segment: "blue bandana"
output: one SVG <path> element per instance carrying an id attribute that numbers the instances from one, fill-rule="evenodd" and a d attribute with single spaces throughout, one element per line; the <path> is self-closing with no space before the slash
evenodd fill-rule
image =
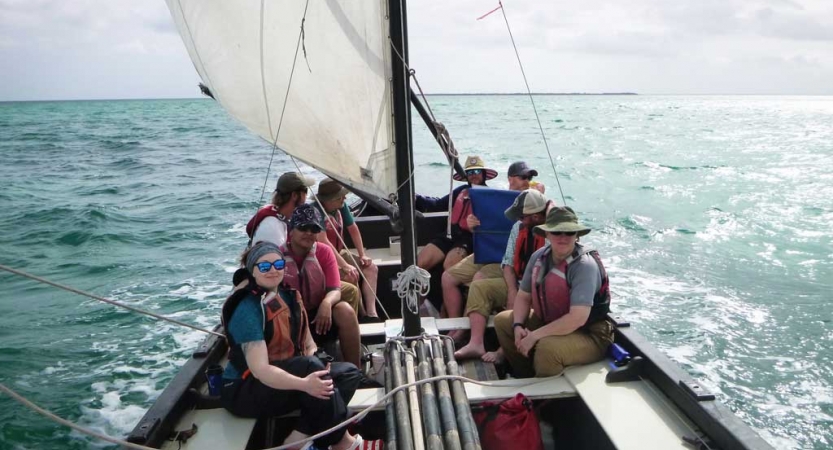
<path id="1" fill-rule="evenodd" d="M 318 209 L 308 202 L 297 207 L 294 211 L 291 217 L 289 227 L 291 229 L 308 225 L 314 225 L 321 228 L 322 218 Z"/>

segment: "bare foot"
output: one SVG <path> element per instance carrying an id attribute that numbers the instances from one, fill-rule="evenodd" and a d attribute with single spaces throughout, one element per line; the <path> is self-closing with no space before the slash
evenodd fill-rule
<path id="1" fill-rule="evenodd" d="M 484 356 L 485 350 L 483 346 L 474 346 L 470 343 L 454 353 L 454 357 L 458 360 L 467 359 L 472 359 Z"/>
<path id="2" fill-rule="evenodd" d="M 488 352 L 482 355 L 481 359 L 485 362 L 497 364 L 502 364 L 505 360 L 504 353 L 502 349 L 498 349 L 497 351 L 492 352 Z"/>

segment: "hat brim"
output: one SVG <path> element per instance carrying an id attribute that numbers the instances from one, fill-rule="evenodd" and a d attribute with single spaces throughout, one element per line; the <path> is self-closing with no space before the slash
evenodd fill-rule
<path id="1" fill-rule="evenodd" d="M 484 171 L 485 175 L 485 180 L 489 180 L 493 179 L 497 177 L 497 171 L 489 168 L 479 167 L 471 167 L 465 170 L 473 170 L 480 169 Z M 462 177 L 456 173 L 451 177 L 457 181 L 466 181 L 466 177 Z"/>
<path id="2" fill-rule="evenodd" d="M 534 232 L 539 235 L 545 236 L 547 232 L 576 232 L 579 237 L 589 234 L 592 230 L 588 227 L 579 224 L 571 223 L 562 223 L 555 226 L 548 226 L 545 224 L 539 225 L 534 228 Z"/>
<path id="3" fill-rule="evenodd" d="M 342 197 L 348 194 L 349 190 L 341 186 L 338 192 L 330 194 L 324 195 L 320 194 L 316 194 L 317 198 L 322 202 L 326 202 L 334 200 Z"/>

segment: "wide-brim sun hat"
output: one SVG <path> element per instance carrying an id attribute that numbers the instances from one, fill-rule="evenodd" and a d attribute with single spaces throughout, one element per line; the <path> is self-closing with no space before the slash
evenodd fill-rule
<path id="1" fill-rule="evenodd" d="M 338 182 L 330 178 L 326 178 L 320 182 L 316 195 L 321 202 L 326 202 L 340 198 L 348 194 L 350 192 Z"/>
<path id="2" fill-rule="evenodd" d="M 535 233 L 539 235 L 544 235 L 548 232 L 576 232 L 578 236 L 583 236 L 591 232 L 591 228 L 578 222 L 578 218 L 574 211 L 569 207 L 554 207 L 547 214 L 545 223 L 534 228 Z"/>
<path id="3" fill-rule="evenodd" d="M 497 177 L 497 172 L 493 169 L 486 167 L 482 159 L 478 156 L 469 156 L 466 160 L 464 167 L 464 171 L 479 169 L 483 171 L 484 175 L 484 180 L 489 180 L 493 179 Z M 455 173 L 452 178 L 457 181 L 465 181 L 466 179 L 458 174 Z"/>

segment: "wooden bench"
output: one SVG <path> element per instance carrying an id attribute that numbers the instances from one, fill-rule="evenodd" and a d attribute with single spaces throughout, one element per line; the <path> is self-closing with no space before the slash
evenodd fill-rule
<path id="1" fill-rule="evenodd" d="M 692 449 L 682 440 L 682 436 L 693 436 L 693 427 L 649 381 L 645 380 L 607 384 L 605 379 L 609 367 L 607 361 L 581 366 L 570 367 L 564 373 L 563 378 L 572 386 L 600 424 L 617 450 L 637 449 L 641 450 L 652 449 Z"/>

